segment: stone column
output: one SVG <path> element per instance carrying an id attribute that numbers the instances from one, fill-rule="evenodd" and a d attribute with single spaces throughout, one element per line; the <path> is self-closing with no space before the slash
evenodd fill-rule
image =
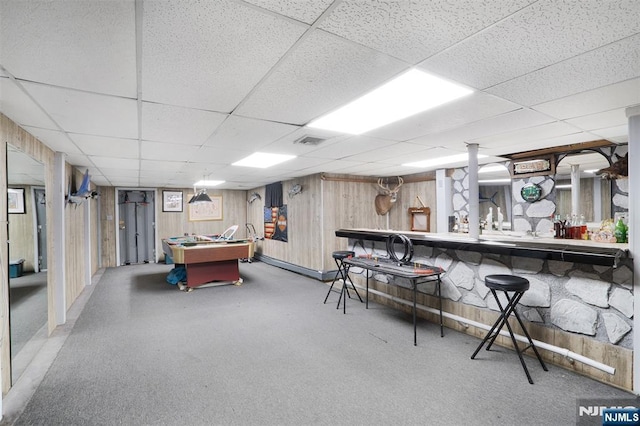
<path id="1" fill-rule="evenodd" d="M 452 187 L 451 178 L 446 175 L 446 169 L 438 169 L 436 172 L 436 197 L 437 203 L 436 216 L 436 228 L 435 232 L 442 233 L 449 232 L 449 216 L 453 215 L 452 194 Z"/>
<path id="2" fill-rule="evenodd" d="M 629 235 L 628 233 L 630 255 L 633 260 L 634 275 L 633 279 L 634 301 L 633 348 L 634 350 L 633 355 L 634 359 L 633 366 L 633 393 L 640 395 L 640 219 L 637 218 L 640 213 L 640 196 L 634 196 L 634 191 L 640 190 L 640 173 L 631 165 L 640 164 L 640 104 L 626 109 L 626 114 L 628 118 L 629 133 L 628 154 L 629 213 L 628 212 Z"/>
<path id="3" fill-rule="evenodd" d="M 469 237 L 476 239 L 478 239 L 479 233 L 479 195 L 478 172 L 478 144 L 468 144 L 467 149 L 468 147 L 469 191 L 469 200 L 468 198 L 469 213 L 468 217 L 469 223 Z"/>

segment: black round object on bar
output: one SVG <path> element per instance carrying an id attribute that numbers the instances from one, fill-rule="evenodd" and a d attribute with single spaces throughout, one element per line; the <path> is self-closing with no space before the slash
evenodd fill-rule
<path id="1" fill-rule="evenodd" d="M 387 252 L 390 258 L 396 262 L 401 263 L 406 263 L 410 262 L 413 256 L 414 252 L 413 244 L 411 240 L 406 236 L 402 234 L 392 234 L 388 236 L 386 242 L 386 246 Z M 396 254 L 394 245 L 398 242 L 399 239 L 404 246 L 404 252 L 402 258 L 399 259 Z"/>

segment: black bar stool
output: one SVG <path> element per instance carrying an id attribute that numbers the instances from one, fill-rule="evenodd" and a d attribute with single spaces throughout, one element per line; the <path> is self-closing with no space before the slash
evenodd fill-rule
<path id="1" fill-rule="evenodd" d="M 475 351 L 471 357 L 473 360 L 484 344 L 488 342 L 486 350 L 490 349 L 503 326 L 506 325 L 512 341 L 526 375 L 530 384 L 534 384 L 522 355 L 528 348 L 532 348 L 544 371 L 548 371 L 546 366 L 537 350 L 516 309 L 517 304 L 524 294 L 529 288 L 529 281 L 524 278 L 512 275 L 487 275 L 485 278 L 485 283 L 492 293 L 500 309 L 501 314 Z M 524 349 L 520 349 L 514 335 L 511 325 L 507 320 L 512 313 L 514 315 L 521 327 L 529 343 Z M 508 303 L 503 307 L 498 297 L 497 291 L 502 291 L 506 296 Z M 508 292 L 513 293 L 510 297 Z"/>
<path id="2" fill-rule="evenodd" d="M 344 297 L 343 306 L 343 313 L 346 313 L 346 297 L 351 298 L 347 284 L 347 280 L 351 283 L 351 287 L 355 292 L 361 302 L 364 303 L 348 274 L 350 265 L 344 263 L 343 260 L 349 257 L 355 256 L 355 252 L 351 251 L 336 251 L 331 254 L 338 268 L 337 272 L 333 280 L 329 290 L 325 298 L 324 303 L 326 304 L 328 298 L 338 277 L 341 277 L 343 283 L 336 308 L 337 310 Z"/>

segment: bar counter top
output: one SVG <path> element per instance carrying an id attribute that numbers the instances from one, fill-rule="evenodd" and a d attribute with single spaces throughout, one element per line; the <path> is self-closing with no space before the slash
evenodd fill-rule
<path id="1" fill-rule="evenodd" d="M 383 230 L 359 228 L 341 229 L 336 231 L 336 236 L 341 237 L 373 241 L 385 241 L 391 234 L 402 234 L 407 236 L 414 244 L 446 249 L 462 250 L 542 259 L 617 267 L 619 260 L 630 257 L 628 244 L 614 243 L 606 243 L 587 240 L 557 239 L 549 237 L 538 237 L 527 235 L 520 235 L 510 232 L 493 232 L 489 234 L 481 234 L 478 239 L 470 238 L 468 234 L 454 233 L 434 233 L 394 230 Z"/>

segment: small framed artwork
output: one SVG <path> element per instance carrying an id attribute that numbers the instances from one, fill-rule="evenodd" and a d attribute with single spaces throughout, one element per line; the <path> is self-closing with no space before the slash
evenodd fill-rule
<path id="1" fill-rule="evenodd" d="M 430 232 L 430 207 L 423 207 L 421 208 L 409 208 L 408 211 L 410 216 L 411 222 L 411 231 Z"/>
<path id="2" fill-rule="evenodd" d="M 183 212 L 183 191 L 163 191 L 163 212 Z"/>
<path id="3" fill-rule="evenodd" d="M 26 214 L 25 203 L 25 192 L 24 188 L 8 188 L 8 213 L 13 214 Z"/>

